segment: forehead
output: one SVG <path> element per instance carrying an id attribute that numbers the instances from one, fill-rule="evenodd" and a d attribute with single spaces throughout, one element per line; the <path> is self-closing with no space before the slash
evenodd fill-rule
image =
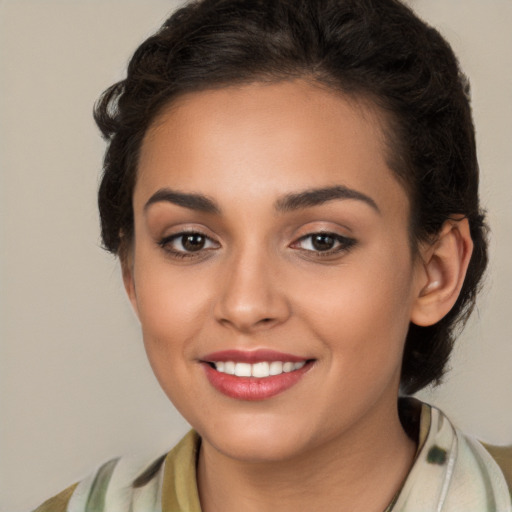
<path id="1" fill-rule="evenodd" d="M 365 194 L 380 196 L 388 190 L 404 192 L 387 163 L 388 147 L 384 135 L 386 122 L 380 111 L 370 102 L 351 98 L 302 80 L 273 83 L 260 83 L 192 93 L 182 96 L 161 112 L 146 134 L 140 154 L 136 196 L 147 196 L 160 186 L 170 186 L 215 195 L 225 195 L 230 190 L 239 194 L 240 188 L 234 184 L 243 184 L 246 193 L 291 191 L 333 185 L 342 185 L 363 190 Z"/>

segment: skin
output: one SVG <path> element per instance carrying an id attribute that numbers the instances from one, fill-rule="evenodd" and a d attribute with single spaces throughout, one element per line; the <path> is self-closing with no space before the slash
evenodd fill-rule
<path id="1" fill-rule="evenodd" d="M 376 109 L 300 80 L 270 84 L 254 84 L 188 94 L 176 101 L 160 115 L 144 137 L 133 201 L 136 235 L 122 265 L 127 292 L 141 322 L 146 350 L 157 379 L 172 402 L 202 437 L 197 481 L 204 512 L 267 510 L 317 510 L 351 510 L 382 511 L 393 498 L 412 463 L 417 445 L 401 429 L 396 406 L 404 341 L 411 320 L 427 326 L 445 315 L 458 295 L 471 250 L 470 239 L 464 222 L 447 224 L 436 243 L 412 254 L 408 230 L 410 210 L 408 196 L 389 168 L 382 128 L 385 121 Z M 277 396 L 261 401 L 238 400 L 219 393 L 207 380 L 201 360 L 208 353 L 229 349 L 273 349 L 315 361 L 299 382 Z M 276 207 L 289 195 L 333 186 L 346 187 L 370 199 L 336 198 L 315 205 L 283 210 Z M 171 198 L 161 190 L 204 196 L 215 203 L 216 212 Z M 196 231 L 207 237 L 203 249 L 186 252 L 179 233 Z M 316 249 L 308 235 L 325 231 L 338 238 L 329 252 Z"/>

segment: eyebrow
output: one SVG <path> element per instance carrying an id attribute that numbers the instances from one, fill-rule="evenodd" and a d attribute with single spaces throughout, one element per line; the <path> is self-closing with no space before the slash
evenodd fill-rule
<path id="1" fill-rule="evenodd" d="M 144 212 L 148 209 L 150 205 L 159 202 L 167 202 L 193 210 L 209 213 L 218 214 L 220 213 L 220 209 L 215 201 L 203 195 L 199 194 L 178 192 L 164 187 L 151 196 L 144 206 Z"/>
<path id="2" fill-rule="evenodd" d="M 342 185 L 336 185 L 336 186 L 307 190 L 297 193 L 288 194 L 276 201 L 275 208 L 278 212 L 288 212 L 317 206 L 333 200 L 343 200 L 350 199 L 362 201 L 372 207 L 376 212 L 380 213 L 380 209 L 372 198 L 358 191 Z M 154 193 L 144 205 L 144 212 L 153 204 L 160 202 L 167 202 L 196 211 L 215 214 L 220 214 L 221 210 L 215 201 L 202 194 L 188 193 L 180 192 L 166 188 L 163 188 Z"/>
<path id="3" fill-rule="evenodd" d="M 380 209 L 372 198 L 356 190 L 340 185 L 335 186 L 308 190 L 297 193 L 289 194 L 280 199 L 276 203 L 276 211 L 285 212 L 317 206 L 333 200 L 344 199 L 352 199 L 361 201 L 367 204 L 380 214 Z"/>

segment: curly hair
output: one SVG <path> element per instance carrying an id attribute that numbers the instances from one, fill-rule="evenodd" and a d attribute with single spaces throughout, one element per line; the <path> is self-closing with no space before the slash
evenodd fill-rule
<path id="1" fill-rule="evenodd" d="M 487 262 L 486 226 L 478 195 L 479 176 L 468 84 L 449 45 L 437 31 L 423 22 L 406 6 L 397 0 L 198 0 L 189 3 L 174 13 L 155 34 L 141 44 L 130 61 L 126 78 L 107 89 L 95 105 L 95 120 L 108 142 L 99 194 L 99 206 L 104 248 L 121 256 L 133 237 L 132 195 L 136 180 L 138 157 L 143 138 L 148 128 L 162 109 L 182 94 L 236 84 L 306 78 L 347 95 L 369 99 L 380 108 L 388 121 L 386 137 L 390 155 L 390 167 L 405 188 L 411 200 L 410 232 L 413 248 L 421 241 L 435 239 L 445 221 L 455 216 L 468 218 L 474 249 L 460 296 L 451 311 L 435 325 L 424 327 L 411 324 L 405 344 L 400 387 L 405 394 L 413 393 L 430 384 L 438 384 L 444 374 L 456 335 L 471 313 Z"/>

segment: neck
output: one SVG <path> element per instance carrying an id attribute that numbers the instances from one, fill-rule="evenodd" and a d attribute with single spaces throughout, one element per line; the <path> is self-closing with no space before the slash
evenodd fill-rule
<path id="1" fill-rule="evenodd" d="M 250 462 L 233 459 L 221 453 L 204 440 L 201 447 L 198 469 L 198 484 L 203 512 L 261 512 L 274 511 L 278 503 L 280 512 L 303 510 L 321 510 L 325 512 L 349 510 L 364 510 L 368 512 L 383 512 L 400 488 L 412 464 L 417 446 L 405 433 L 401 425 L 396 408 L 385 422 L 382 417 L 359 423 L 343 434 L 290 459 L 270 462 Z"/>

